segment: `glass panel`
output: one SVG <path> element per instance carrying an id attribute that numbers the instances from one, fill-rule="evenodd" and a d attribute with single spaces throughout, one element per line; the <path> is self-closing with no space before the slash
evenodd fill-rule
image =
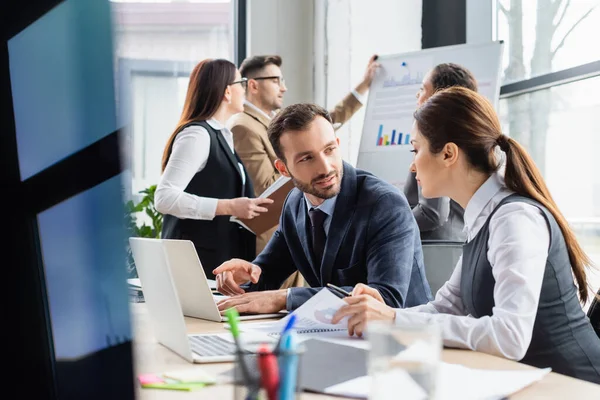
<path id="1" fill-rule="evenodd" d="M 126 238 L 122 223 L 123 217 L 120 205 L 122 176 L 119 175 L 38 214 L 39 237 L 42 254 L 56 360 L 61 361 L 78 359 L 131 340 L 131 335 L 124 259 Z"/>
<path id="2" fill-rule="evenodd" d="M 504 131 L 524 145 L 530 153 L 541 170 L 556 202 L 575 230 L 584 248 L 596 265 L 600 267 L 600 173 L 600 159 L 596 153 L 600 145 L 600 137 L 597 132 L 600 121 L 600 98 L 596 95 L 600 89 L 600 76 L 580 81 L 506 99 L 500 101 L 500 116 Z M 600 287 L 600 274 L 594 274 L 592 283 L 596 290 Z"/>
<path id="3" fill-rule="evenodd" d="M 497 21 L 497 38 L 506 42 L 503 64 L 503 84 L 580 65 L 600 59 L 600 47 L 592 42 L 599 34 L 600 14 L 599 0 L 498 0 Z"/>
<path id="4" fill-rule="evenodd" d="M 60 4 L 8 41 L 10 75 L 21 178 L 25 180 L 70 155 L 88 146 L 116 130 L 112 61 L 112 44 L 109 8 L 105 3 L 97 2 L 93 3 L 70 1 Z"/>
<path id="5" fill-rule="evenodd" d="M 163 149 L 181 114 L 190 72 L 199 61 L 206 58 L 218 58 L 233 59 L 233 2 L 229 0 L 208 0 L 200 1 L 184 0 L 174 1 L 144 0 L 112 0 L 113 17 L 115 24 L 115 49 L 118 59 L 119 95 L 122 126 L 126 126 L 131 152 L 130 164 L 132 176 L 132 194 L 158 183 Z"/>

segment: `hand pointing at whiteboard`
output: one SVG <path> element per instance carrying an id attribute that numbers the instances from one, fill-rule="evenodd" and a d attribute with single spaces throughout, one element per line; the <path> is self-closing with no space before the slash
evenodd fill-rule
<path id="1" fill-rule="evenodd" d="M 369 60 L 367 67 L 364 74 L 363 79 L 355 89 L 359 94 L 363 95 L 367 92 L 380 65 L 377 61 L 379 55 L 373 55 Z"/>

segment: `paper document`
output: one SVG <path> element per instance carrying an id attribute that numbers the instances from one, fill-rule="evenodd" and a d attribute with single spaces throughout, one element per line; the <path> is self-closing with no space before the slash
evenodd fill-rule
<path id="1" fill-rule="evenodd" d="M 441 362 L 440 369 L 439 386 L 436 391 L 438 400 L 460 399 L 465 400 L 485 400 L 500 399 L 510 396 L 540 380 L 550 372 L 551 368 L 526 370 L 488 370 L 474 369 L 455 364 Z M 370 377 L 364 376 L 331 386 L 326 389 L 326 393 L 349 397 L 365 399 L 369 397 L 371 381 Z M 418 400 L 426 398 L 420 390 L 410 390 L 410 397 L 404 390 L 415 387 L 416 382 L 405 382 L 412 379 L 407 372 L 402 377 L 396 376 L 390 384 L 390 394 L 396 395 L 396 388 L 403 387 L 403 399 Z M 397 384 L 401 379 L 402 385 Z"/>
<path id="2" fill-rule="evenodd" d="M 551 370 L 550 368 L 526 370 L 487 370 L 467 368 L 462 365 L 443 363 L 441 370 L 439 394 L 441 400 L 458 398 L 466 400 L 487 399 L 500 399 L 511 395 L 540 380 L 548 374 Z"/>
<path id="3" fill-rule="evenodd" d="M 398 390 L 401 389 L 402 393 L 401 400 L 427 400 L 427 394 L 411 377 L 406 371 L 399 369 L 394 369 L 381 374 L 378 378 L 378 383 L 385 387 L 389 387 L 391 390 L 383 390 L 378 392 L 377 400 L 394 400 L 398 399 Z M 372 378 L 369 376 L 362 376 L 339 384 L 333 385 L 325 389 L 325 393 L 340 396 L 365 399 L 369 397 L 369 393 Z"/>
<path id="4" fill-rule="evenodd" d="M 271 204 L 261 205 L 269 210 L 267 213 L 260 213 L 257 217 L 250 219 L 243 219 L 231 216 L 230 221 L 235 222 L 257 235 L 259 235 L 276 226 L 279 222 L 284 202 L 288 194 L 294 187 L 293 183 L 290 178 L 281 176 L 268 188 L 258 198 L 269 198 L 275 201 Z"/>
<path id="5" fill-rule="evenodd" d="M 266 333 L 272 336 L 278 335 L 283 329 L 292 314 L 296 314 L 296 322 L 293 329 L 299 334 L 337 334 L 339 336 L 347 336 L 347 317 L 337 324 L 332 324 L 331 320 L 336 311 L 347 303 L 332 293 L 329 289 L 323 288 L 315 295 L 292 313 L 278 321 L 271 322 L 242 324 L 241 329 L 245 331 L 252 331 Z"/>

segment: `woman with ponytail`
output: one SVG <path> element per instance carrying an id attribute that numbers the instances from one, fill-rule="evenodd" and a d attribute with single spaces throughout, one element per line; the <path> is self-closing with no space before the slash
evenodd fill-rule
<path id="1" fill-rule="evenodd" d="M 582 307 L 588 299 L 586 269 L 592 265 L 553 199 L 536 165 L 521 145 L 502 133 L 498 118 L 492 106 L 483 96 L 465 88 L 455 87 L 437 92 L 416 111 L 413 138 L 415 158 L 411 168 L 415 172 L 424 196 L 430 198 L 448 196 L 463 207 L 467 239 L 463 252 L 450 279 L 438 292 L 434 301 L 421 306 L 398 310 L 387 307 L 376 290 L 364 285 L 355 286 L 352 297 L 346 299 L 348 305 L 339 310 L 332 322 L 336 322 L 349 315 L 348 329 L 350 334 L 363 335 L 367 321 L 388 319 L 402 325 L 414 323 L 439 323 L 445 346 L 470 349 L 501 356 L 538 367 L 551 367 L 553 371 L 600 384 L 600 341 Z M 499 173 L 498 149 L 505 154 L 505 172 Z"/>

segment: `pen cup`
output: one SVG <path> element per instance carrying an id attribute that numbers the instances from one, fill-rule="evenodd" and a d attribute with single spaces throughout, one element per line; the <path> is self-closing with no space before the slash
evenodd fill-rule
<path id="1" fill-rule="evenodd" d="M 299 346 L 293 350 L 275 350 L 271 344 L 268 354 L 264 354 L 255 349 L 244 349 L 238 351 L 233 371 L 234 375 L 234 400 L 291 400 L 300 399 L 300 366 L 303 349 Z M 245 369 L 240 363 L 245 363 Z"/>

